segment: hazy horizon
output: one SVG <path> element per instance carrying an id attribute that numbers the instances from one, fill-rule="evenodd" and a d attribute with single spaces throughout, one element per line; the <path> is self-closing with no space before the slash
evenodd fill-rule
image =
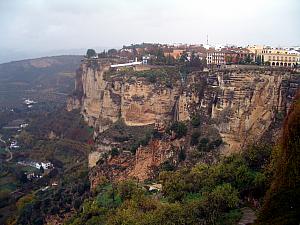
<path id="1" fill-rule="evenodd" d="M 54 0 L 50 1 L 42 0 L 0 0 L 0 62 L 45 55 L 60 52 L 67 54 L 71 52 L 79 52 L 92 47 L 100 49 L 115 47 L 116 48 L 135 43 L 149 42 L 154 43 L 188 43 L 195 44 L 206 43 L 206 36 L 209 35 L 209 44 L 233 44 L 241 46 L 249 44 L 265 44 L 275 46 L 296 46 L 300 44 L 300 32 L 298 28 L 300 24 L 300 17 L 298 13 L 300 2 L 296 0 L 254 0 L 250 1 L 230 0 L 226 1 L 216 0 L 207 1 L 201 0 L 191 0 L 187 1 L 171 0 L 160 1 L 132 0 L 127 1 L 115 0 L 106 1 L 102 0 L 88 0 L 84 1 L 74 0 Z"/>

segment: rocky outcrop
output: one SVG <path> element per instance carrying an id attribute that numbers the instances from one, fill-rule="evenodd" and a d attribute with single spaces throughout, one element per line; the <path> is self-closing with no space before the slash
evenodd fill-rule
<path id="1" fill-rule="evenodd" d="M 254 67 L 249 69 L 220 70 L 215 72 L 200 72 L 191 74 L 185 79 L 180 77 L 176 79 L 168 77 L 172 82 L 170 86 L 161 78 L 153 81 L 144 76 L 124 70 L 118 72 L 110 70 L 110 62 L 98 62 L 91 64 L 86 62 L 82 64 L 77 77 L 75 95 L 68 99 L 68 110 L 80 107 L 83 115 L 88 124 L 94 127 L 96 136 L 108 129 L 117 121 L 122 119 L 127 126 L 142 126 L 151 124 L 166 123 L 176 120 L 185 121 L 197 114 L 201 114 L 211 118 L 222 137 L 223 141 L 227 143 L 224 153 L 228 153 L 239 149 L 251 140 L 257 140 L 268 128 L 277 115 L 285 113 L 289 107 L 294 94 L 299 85 L 299 75 L 294 75 L 291 71 L 287 70 Z M 160 68 L 152 70 L 153 73 Z"/>
<path id="2" fill-rule="evenodd" d="M 127 177 L 135 178 L 141 181 L 154 177 L 155 173 L 159 167 L 163 162 L 170 161 L 176 163 L 179 149 L 182 143 L 178 140 L 172 142 L 168 141 L 154 140 L 149 143 L 149 145 L 145 147 L 142 146 L 136 151 L 134 165 L 128 172 Z"/>
<path id="3" fill-rule="evenodd" d="M 133 157 L 130 152 L 124 152 L 117 156 L 111 157 L 98 163 L 95 167 L 92 168 L 90 173 L 91 187 L 92 189 L 96 187 L 103 182 L 103 177 L 117 181 L 123 180 L 127 178 L 135 179 L 139 181 L 143 181 L 155 177 L 157 171 L 160 166 L 163 162 L 169 161 L 175 164 L 178 160 L 178 152 L 182 143 L 183 139 L 179 140 L 171 141 L 169 140 L 153 140 L 146 146 L 140 146 L 136 153 Z"/>
<path id="4" fill-rule="evenodd" d="M 91 152 L 88 157 L 88 167 L 91 167 L 89 168 L 96 166 L 97 163 L 101 157 L 101 153 L 97 151 L 93 151 L 95 152 Z"/>
<path id="5" fill-rule="evenodd" d="M 218 121 L 218 128 L 223 139 L 229 146 L 228 150 L 232 151 L 240 148 L 247 143 L 256 140 L 266 131 L 274 120 L 277 114 L 283 113 L 284 114 L 289 107 L 293 96 L 299 84 L 299 78 L 296 80 L 291 79 L 291 74 L 287 71 L 269 71 L 256 70 L 252 71 L 235 71 L 229 72 L 221 71 L 208 77 L 217 79 L 217 86 L 220 90 L 215 94 L 211 112 L 211 117 Z M 205 101 L 211 101 L 209 98 Z"/>

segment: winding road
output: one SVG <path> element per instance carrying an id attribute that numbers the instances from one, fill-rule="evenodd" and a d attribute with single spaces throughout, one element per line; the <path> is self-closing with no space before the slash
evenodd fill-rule
<path id="1" fill-rule="evenodd" d="M 6 159 L 6 162 L 8 162 L 12 160 L 13 156 L 12 152 L 10 150 L 7 146 L 7 145 L 6 141 L 3 140 L 1 134 L 0 136 L 0 141 L 5 144 L 6 148 L 5 146 L 5 152 L 6 150 L 9 154 L 10 155 L 9 158 Z"/>

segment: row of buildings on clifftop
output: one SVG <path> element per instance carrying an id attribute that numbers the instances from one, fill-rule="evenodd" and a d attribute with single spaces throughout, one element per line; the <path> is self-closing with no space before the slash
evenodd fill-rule
<path id="1" fill-rule="evenodd" d="M 107 52 L 99 53 L 99 57 L 103 56 L 105 57 L 109 56 L 125 58 L 134 62 L 134 59 L 138 59 L 142 64 L 171 65 L 180 60 L 193 60 L 196 56 L 201 61 L 202 65 L 205 64 L 209 67 L 215 66 L 220 67 L 224 65 L 241 64 L 248 64 L 269 66 L 276 67 L 296 67 L 300 65 L 300 47 L 288 48 L 274 47 L 259 45 L 248 46 L 244 47 L 230 46 L 213 46 L 206 44 L 195 45 L 179 44 L 175 44 L 171 45 L 167 44 L 159 44 L 144 43 L 127 46 L 123 46 L 123 48 L 119 50 L 112 49 Z"/>
<path id="2" fill-rule="evenodd" d="M 300 64 L 300 53 L 299 48 L 273 48 L 269 46 L 263 46 L 255 45 L 253 46 L 249 46 L 248 49 L 255 55 L 256 59 L 261 61 L 264 65 L 265 64 L 272 66 L 290 67 L 294 67 Z"/>
<path id="3" fill-rule="evenodd" d="M 295 67 L 300 64 L 300 47 L 291 48 L 269 47 L 271 46 L 256 45 L 243 47 L 231 46 L 212 46 L 208 45 L 162 45 L 164 56 L 179 59 L 183 54 L 187 53 L 189 58 L 193 52 L 201 59 L 205 59 L 208 66 L 211 65 L 250 64 L 283 67 Z"/>
<path id="4" fill-rule="evenodd" d="M 206 62 L 207 60 L 207 65 L 217 65 L 240 64 L 251 64 L 282 67 L 295 67 L 300 64 L 300 50 L 296 48 L 297 49 L 289 48 L 273 48 L 269 46 L 261 46 L 255 45 L 253 46 L 248 46 L 244 48 L 242 47 L 233 47 L 235 46 L 228 47 L 224 47 L 220 49 L 210 48 L 207 51 Z"/>

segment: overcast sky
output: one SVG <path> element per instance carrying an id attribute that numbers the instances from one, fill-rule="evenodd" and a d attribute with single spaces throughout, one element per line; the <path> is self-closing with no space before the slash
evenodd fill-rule
<path id="1" fill-rule="evenodd" d="M 205 43 L 208 34 L 210 44 L 235 44 L 239 45 L 254 44 L 269 44 L 275 46 L 285 46 L 300 45 L 300 0 L 294 0 L 0 0 L 0 55 L 9 50 L 13 52 L 49 52 L 58 50 L 85 49 L 91 47 L 120 47 L 124 44 L 147 42 L 174 43 Z"/>

